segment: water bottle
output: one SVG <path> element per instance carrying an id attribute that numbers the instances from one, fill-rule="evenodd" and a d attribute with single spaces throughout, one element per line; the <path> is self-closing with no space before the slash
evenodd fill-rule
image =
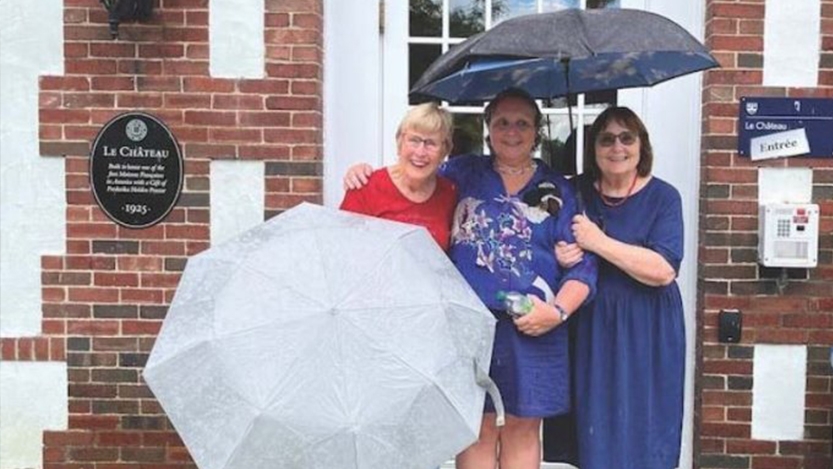
<path id="1" fill-rule="evenodd" d="M 533 303 L 527 295 L 516 291 L 499 291 L 497 294 L 497 299 L 502 302 L 508 314 L 515 317 L 520 317 L 532 311 Z"/>

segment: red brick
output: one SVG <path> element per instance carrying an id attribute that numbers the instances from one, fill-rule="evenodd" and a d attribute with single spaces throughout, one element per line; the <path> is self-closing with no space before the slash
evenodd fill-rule
<path id="1" fill-rule="evenodd" d="M 308 63 L 300 64 L 269 63 L 265 64 L 268 77 L 299 79 L 322 79 L 321 65 Z"/>
<path id="2" fill-rule="evenodd" d="M 710 17 L 721 18 L 764 18 L 764 5 L 742 4 L 736 4 L 712 2 L 711 6 L 709 7 Z"/>
<path id="3" fill-rule="evenodd" d="M 703 423 L 701 426 L 701 434 L 704 436 L 709 436 L 731 438 L 749 438 L 751 433 L 750 425 L 746 424 L 733 424 L 711 423 Z"/>
<path id="4" fill-rule="evenodd" d="M 65 361 L 66 342 L 64 338 L 50 338 L 50 361 Z"/>
<path id="5" fill-rule="evenodd" d="M 264 109 L 264 98 L 259 95 L 230 95 L 214 94 L 212 101 L 212 108 L 217 109 L 225 109 L 260 110 Z"/>
<path id="6" fill-rule="evenodd" d="M 43 433 L 43 442 L 45 446 L 52 446 L 56 447 L 65 446 L 81 446 L 93 444 L 95 434 L 87 431 L 57 431 L 45 430 Z"/>
<path id="7" fill-rule="evenodd" d="M 130 320 L 126 320 L 122 322 L 122 333 L 126 335 L 157 335 L 161 327 L 161 321 L 150 321 L 144 320 L 140 321 Z"/>
<path id="8" fill-rule="evenodd" d="M 751 469 L 797 469 L 801 468 L 801 459 L 797 458 L 770 456 L 753 456 L 751 463 Z"/>
<path id="9" fill-rule="evenodd" d="M 288 13 L 280 14 L 269 13 L 265 15 L 265 28 L 271 28 L 284 27 L 289 26 L 290 22 Z"/>
<path id="10" fill-rule="evenodd" d="M 121 292 L 121 299 L 123 303 L 148 304 L 161 304 L 165 302 L 164 292 L 161 290 L 135 289 L 123 289 Z"/>
<path id="11" fill-rule="evenodd" d="M 236 115 L 234 112 L 212 111 L 185 111 L 184 116 L 186 123 L 193 125 L 206 125 L 221 126 L 219 125 L 233 126 L 236 122 Z"/>
<path id="12" fill-rule="evenodd" d="M 49 339 L 42 337 L 34 339 L 34 354 L 33 359 L 39 361 L 47 361 L 50 359 L 49 344 Z"/>
<path id="13" fill-rule="evenodd" d="M 234 82 L 226 79 L 218 79 L 202 77 L 183 77 L 184 92 L 212 92 L 229 93 L 234 91 Z"/>
<path id="14" fill-rule="evenodd" d="M 227 129 L 218 128 L 209 130 L 209 141 L 218 142 L 238 142 L 255 143 L 263 140 L 262 134 L 262 130 L 258 129 L 241 129 L 237 128 Z"/>
<path id="15" fill-rule="evenodd" d="M 321 13 L 322 11 L 322 3 L 318 0 L 266 0 L 265 6 L 266 11 L 272 13 L 287 12 L 296 14 L 300 12 Z"/>
<path id="16" fill-rule="evenodd" d="M 112 320 L 67 320 L 67 333 L 71 335 L 105 336 L 111 336 L 119 333 L 119 322 Z"/>
<path id="17" fill-rule="evenodd" d="M 777 443 L 769 441 L 737 440 L 727 440 L 726 445 L 726 453 L 731 454 L 775 454 L 777 450 Z"/>
<path id="18" fill-rule="evenodd" d="M 145 255 L 165 255 L 182 256 L 185 252 L 185 244 L 181 241 L 163 241 L 157 242 L 151 241 L 147 241 L 141 243 L 141 253 Z"/>
<path id="19" fill-rule="evenodd" d="M 117 428 L 119 421 L 119 417 L 111 415 L 73 415 L 72 413 L 69 417 L 69 427 L 75 429 L 113 429 Z"/>
<path id="20" fill-rule="evenodd" d="M 51 76 L 40 76 L 39 81 L 41 90 L 68 90 L 85 91 L 90 89 L 90 81 L 88 77 L 75 76 L 73 77 Z"/>
<path id="21" fill-rule="evenodd" d="M 321 40 L 321 36 L 320 32 L 313 29 L 290 29 L 268 29 L 264 31 L 264 39 L 267 44 L 288 44 L 292 45 L 303 44 L 319 44 Z"/>
<path id="22" fill-rule="evenodd" d="M 285 160 L 290 158 L 290 148 L 286 145 L 265 145 L 249 146 L 238 146 L 238 155 L 240 159 L 271 160 Z"/>

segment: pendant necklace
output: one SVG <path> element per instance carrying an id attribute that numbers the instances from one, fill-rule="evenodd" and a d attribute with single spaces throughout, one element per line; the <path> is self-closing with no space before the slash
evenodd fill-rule
<path id="1" fill-rule="evenodd" d="M 632 194 L 635 188 L 638 177 L 638 173 L 634 178 L 625 196 L 621 198 L 610 198 L 603 193 L 601 180 L 599 183 L 598 191 L 599 195 L 604 204 L 609 207 L 616 207 L 621 205 L 625 203 Z"/>

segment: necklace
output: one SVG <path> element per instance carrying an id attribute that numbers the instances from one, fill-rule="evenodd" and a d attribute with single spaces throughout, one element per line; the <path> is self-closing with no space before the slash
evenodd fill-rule
<path id="1" fill-rule="evenodd" d="M 616 207 L 621 205 L 625 203 L 632 194 L 635 187 L 639 175 L 635 175 L 631 184 L 625 196 L 621 198 L 610 198 L 603 193 L 601 180 L 599 181 L 598 190 L 599 195 L 604 204 L 610 207 Z"/>
<path id="2" fill-rule="evenodd" d="M 495 160 L 493 167 L 498 173 L 510 176 L 519 176 L 524 174 L 528 172 L 534 172 L 537 168 L 537 164 L 535 161 L 531 161 L 527 164 L 523 166 L 519 167 L 513 167 L 505 165 L 499 163 Z"/>

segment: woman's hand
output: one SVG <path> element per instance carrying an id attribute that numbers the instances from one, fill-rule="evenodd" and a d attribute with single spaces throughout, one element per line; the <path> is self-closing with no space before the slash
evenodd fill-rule
<path id="1" fill-rule="evenodd" d="M 373 167 L 366 163 L 358 163 L 349 168 L 343 179 L 343 185 L 345 190 L 358 189 L 367 184 L 370 176 L 373 171 Z"/>
<path id="2" fill-rule="evenodd" d="M 530 294 L 528 297 L 532 300 L 533 306 L 532 311 L 520 317 L 513 320 L 518 330 L 527 335 L 536 337 L 544 334 L 561 324 L 560 316 L 555 307 L 544 302 L 534 295 Z"/>
<path id="3" fill-rule="evenodd" d="M 586 215 L 578 214 L 573 217 L 572 222 L 572 228 L 573 234 L 579 247 L 587 251 L 597 252 L 602 244 L 607 238 L 606 234 L 592 221 Z"/>
<path id="4" fill-rule="evenodd" d="M 559 241 L 556 245 L 554 249 L 555 256 L 558 263 L 562 268 L 570 268 L 579 263 L 583 258 L 584 251 L 581 248 L 577 243 L 567 243 L 563 241 Z"/>

